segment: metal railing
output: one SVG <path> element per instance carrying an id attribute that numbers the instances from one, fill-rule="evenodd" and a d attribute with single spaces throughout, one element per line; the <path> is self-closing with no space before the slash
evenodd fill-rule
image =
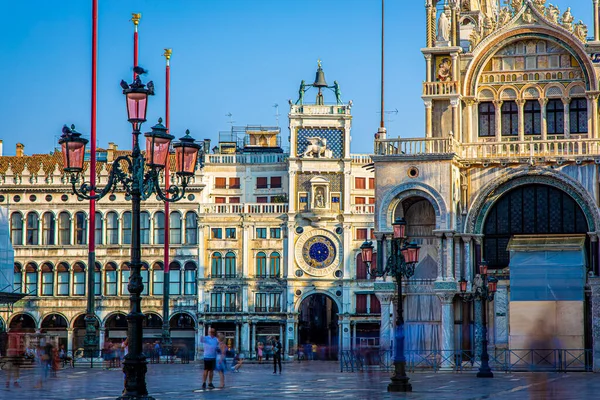
<path id="1" fill-rule="evenodd" d="M 592 349 L 496 349 L 489 352 L 490 358 L 489 363 L 492 370 L 502 372 L 593 372 Z M 407 371 L 412 372 L 423 370 L 432 370 L 436 372 L 441 369 L 459 372 L 478 369 L 482 360 L 471 350 L 430 350 L 426 351 L 408 350 L 405 354 Z M 394 368 L 392 351 L 369 348 L 354 350 L 344 350 L 340 352 L 340 364 L 341 372 L 354 372 L 372 369 L 390 371 Z"/>

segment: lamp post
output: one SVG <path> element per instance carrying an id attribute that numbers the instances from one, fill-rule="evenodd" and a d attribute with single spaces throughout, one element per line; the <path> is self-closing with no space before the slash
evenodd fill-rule
<path id="1" fill-rule="evenodd" d="M 185 191 L 195 171 L 200 146 L 189 136 L 189 132 L 174 145 L 176 160 L 176 172 L 179 178 L 181 187 L 172 184 L 165 192 L 160 187 L 160 172 L 168 161 L 170 143 L 174 137 L 168 134 L 160 119 L 158 124 L 152 127 L 151 132 L 145 134 L 146 142 L 145 160 L 140 150 L 139 139 L 141 124 L 145 122 L 148 96 L 154 94 L 154 87 L 151 81 L 144 85 L 138 74 L 132 84 L 121 81 L 121 86 L 126 97 L 128 120 L 132 125 L 133 147 L 132 154 L 117 157 L 112 164 L 107 185 L 103 188 L 96 188 L 96 182 L 85 182 L 83 173 L 85 149 L 87 142 L 74 128 L 65 126 L 59 143 L 62 148 L 64 171 L 69 174 L 73 192 L 80 198 L 91 200 L 99 199 L 121 186 L 125 192 L 125 198 L 132 201 L 131 260 L 129 264 L 131 271 L 128 286 L 130 297 L 130 311 L 127 316 L 129 352 L 125 357 L 123 369 L 125 378 L 123 394 L 117 399 L 128 400 L 149 400 L 145 377 L 147 369 L 145 356 L 142 352 L 143 322 L 144 315 L 141 311 L 141 294 L 143 287 L 141 274 L 140 217 L 141 200 L 145 200 L 155 194 L 163 201 L 175 202 L 185 197 Z"/>
<path id="2" fill-rule="evenodd" d="M 495 293 L 497 289 L 497 280 L 493 277 L 488 278 L 488 266 L 485 261 L 481 261 L 479 268 L 481 278 L 477 284 L 474 281 L 474 289 L 471 293 L 467 293 L 467 282 L 464 278 L 459 281 L 460 287 L 460 295 L 464 302 L 482 301 L 482 344 L 481 363 L 477 377 L 482 378 L 493 378 L 493 374 L 489 365 L 488 343 L 487 322 L 487 301 L 493 301 Z"/>
<path id="3" fill-rule="evenodd" d="M 406 360 L 404 354 L 404 342 L 405 338 L 404 331 L 403 305 L 402 294 L 402 278 L 408 279 L 414 275 L 415 266 L 418 261 L 420 247 L 415 242 L 409 243 L 405 235 L 406 221 L 402 218 L 397 218 L 393 224 L 392 250 L 384 269 L 380 267 L 376 270 L 372 270 L 371 273 L 381 277 L 387 275 L 395 277 L 397 288 L 397 310 L 394 364 L 394 373 L 391 378 L 391 382 L 388 386 L 388 392 L 408 392 L 412 391 L 412 387 L 406 374 Z M 373 247 L 372 242 L 366 242 L 361 245 L 362 260 L 367 264 L 367 268 L 370 269 L 373 252 Z"/>

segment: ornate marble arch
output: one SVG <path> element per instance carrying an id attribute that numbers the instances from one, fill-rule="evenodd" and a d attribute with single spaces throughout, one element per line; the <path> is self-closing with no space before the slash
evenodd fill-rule
<path id="1" fill-rule="evenodd" d="M 303 290 L 301 297 L 296 300 L 296 304 L 294 305 L 294 309 L 295 313 L 300 313 L 300 309 L 303 302 L 310 296 L 319 294 L 324 295 L 332 300 L 336 305 L 338 309 L 338 314 L 342 314 L 343 312 L 341 300 L 336 299 L 336 296 L 328 291 L 319 289 L 308 291 Z"/>
<path id="2" fill-rule="evenodd" d="M 430 186 L 420 182 L 410 182 L 399 185 L 385 194 L 381 202 L 378 212 L 378 229 L 385 232 L 392 231 L 393 214 L 398 204 L 404 200 L 411 197 L 422 197 L 428 200 L 434 209 L 436 218 L 436 229 L 444 229 L 447 224 L 448 209 L 443 198 L 435 189 Z"/>
<path id="3" fill-rule="evenodd" d="M 481 234 L 486 217 L 492 206 L 506 193 L 512 189 L 523 185 L 534 184 L 542 184 L 554 187 L 563 191 L 572 197 L 582 210 L 587 220 L 589 231 L 596 231 L 600 225 L 600 217 L 594 200 L 587 191 L 580 183 L 563 173 L 548 168 L 531 168 L 511 172 L 496 179 L 487 184 L 479 193 L 470 207 L 466 220 L 465 233 Z"/>

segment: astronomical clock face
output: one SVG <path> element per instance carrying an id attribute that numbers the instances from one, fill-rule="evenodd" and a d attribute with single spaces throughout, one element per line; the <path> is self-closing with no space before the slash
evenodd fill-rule
<path id="1" fill-rule="evenodd" d="M 296 260 L 300 267 L 307 273 L 314 276 L 325 276 L 330 274 L 338 267 L 340 260 L 338 249 L 338 238 L 330 232 L 322 229 L 316 229 L 301 235 L 296 244 Z"/>

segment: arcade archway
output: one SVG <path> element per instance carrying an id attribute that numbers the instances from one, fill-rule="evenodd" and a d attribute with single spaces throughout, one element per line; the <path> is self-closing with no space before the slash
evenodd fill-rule
<path id="1" fill-rule="evenodd" d="M 66 349 L 68 345 L 68 335 L 67 331 L 68 327 L 68 323 L 65 317 L 56 313 L 47 315 L 42 321 L 41 326 L 41 333 L 46 333 L 54 335 L 58 337 L 58 341 L 60 346 L 62 346 Z"/>
<path id="2" fill-rule="evenodd" d="M 336 302 L 330 296 L 323 294 L 312 294 L 304 299 L 300 305 L 299 325 L 298 332 L 300 345 L 308 347 L 308 346 L 317 345 L 317 359 L 328 360 L 337 359 L 338 346 L 339 340 L 338 317 L 339 310 Z"/>
<path id="3" fill-rule="evenodd" d="M 35 321 L 31 315 L 22 313 L 14 315 L 10 321 L 9 326 L 9 331 L 29 333 L 35 333 L 36 329 L 36 325 Z"/>
<path id="4" fill-rule="evenodd" d="M 84 343 L 86 332 L 86 327 L 85 314 L 82 314 L 75 318 L 73 323 L 73 327 L 72 350 L 74 351 L 81 348 L 84 348 Z M 99 337 L 99 326 L 100 326 L 98 318 L 95 315 L 95 320 L 96 336 Z"/>
<path id="5" fill-rule="evenodd" d="M 191 359 L 193 360 L 196 346 L 195 342 L 196 324 L 193 318 L 188 313 L 175 313 L 170 320 L 170 329 L 173 345 L 176 349 L 176 354 L 180 357 L 185 354 Z"/>

